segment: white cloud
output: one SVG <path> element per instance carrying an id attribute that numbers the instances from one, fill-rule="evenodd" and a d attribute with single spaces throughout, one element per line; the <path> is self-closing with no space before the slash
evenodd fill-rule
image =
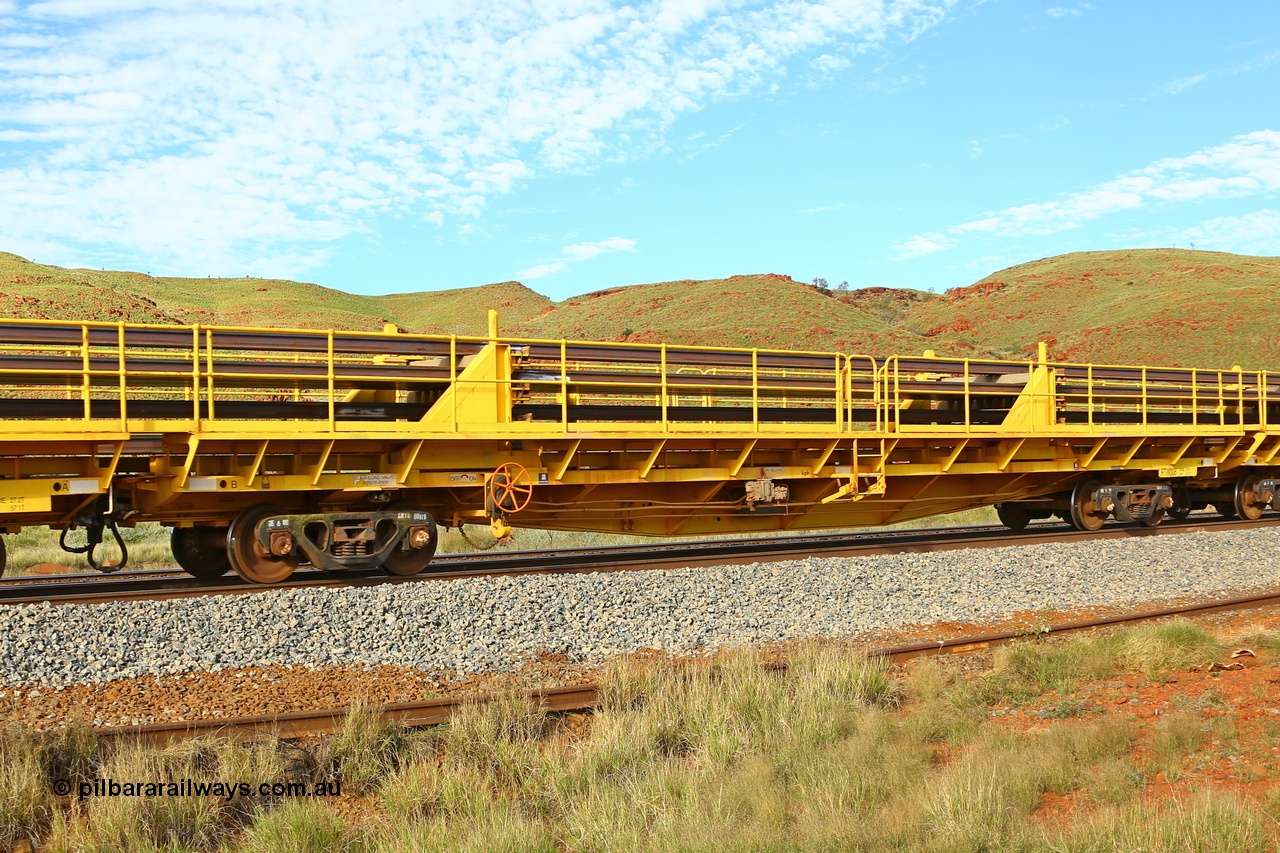
<path id="1" fill-rule="evenodd" d="M 813 61 L 812 65 L 815 70 L 824 75 L 828 75 L 846 69 L 852 65 L 852 60 L 846 57 L 823 54 Z"/>
<path id="2" fill-rule="evenodd" d="M 976 234 L 1004 237 L 1041 236 L 1063 232 L 1115 213 L 1157 204 L 1182 203 L 1260 195 L 1280 191 L 1280 131 L 1263 130 L 1239 136 L 1226 143 L 1184 157 L 1164 158 L 1148 167 L 1121 176 L 1103 184 L 1050 201 L 1011 207 L 949 228 L 944 234 L 934 233 L 918 236 L 894 245 L 902 259 L 956 246 L 959 237 Z"/>
<path id="3" fill-rule="evenodd" d="M 1170 81 L 1160 88 L 1162 93 L 1170 95 L 1176 95 L 1181 93 L 1204 80 L 1209 76 L 1205 73 L 1195 75 L 1187 76 Z"/>
<path id="4" fill-rule="evenodd" d="M 1093 9 L 1092 3 L 1084 2 L 1071 7 L 1055 6 L 1046 9 L 1046 14 L 1051 17 L 1058 19 L 1070 17 L 1079 17 L 1086 11 Z"/>
<path id="5" fill-rule="evenodd" d="M 579 243 L 563 247 L 559 258 L 532 266 L 519 271 L 516 276 L 519 280 L 526 281 L 546 277 L 564 271 L 574 264 L 582 261 L 589 260 L 602 254 L 625 251 L 634 251 L 637 245 L 635 240 L 621 237 L 614 237 L 599 241 Z"/>
<path id="6" fill-rule="evenodd" d="M 288 265 L 323 256 L 323 244 L 363 229 L 380 213 L 411 214 L 428 221 L 480 215 L 488 201 L 541 174 L 586 168 L 654 148 L 673 119 L 715 100 L 770 86 L 795 58 L 854 55 L 892 39 L 910 39 L 942 20 L 955 0 L 652 0 L 622 6 L 599 0 L 442 0 L 428 2 L 306 0 L 45 0 L 0 20 L 0 138 L 9 146 L 0 158 L 0 225 L 7 247 L 62 245 L 62 252 L 106 260 L 125 252 L 177 269 L 225 270 L 251 263 Z"/>
<path id="7" fill-rule="evenodd" d="M 930 254 L 950 248 L 956 241 L 936 232 L 923 235 L 917 235 L 899 243 L 894 244 L 893 248 L 898 252 L 889 260 L 905 260 Z"/>
<path id="8" fill-rule="evenodd" d="M 1264 209 L 1246 214 L 1210 219 L 1190 228 L 1139 232 L 1130 232 L 1117 236 L 1129 243 L 1163 246 L 1182 246 L 1193 245 L 1199 249 L 1266 255 L 1280 254 L 1280 211 Z"/>

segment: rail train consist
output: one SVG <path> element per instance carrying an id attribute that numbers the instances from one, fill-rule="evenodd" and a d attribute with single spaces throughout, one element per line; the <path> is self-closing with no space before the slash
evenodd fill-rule
<path id="1" fill-rule="evenodd" d="M 1280 502 L 1280 377 L 1268 373 L 1054 363 L 1041 356 L 1026 362 L 808 352 L 502 338 L 492 313 L 486 337 L 364 332 L 0 320 L 0 530 L 44 524 L 63 531 L 63 545 L 103 569 L 97 546 L 121 527 L 152 520 L 172 527 L 173 555 L 190 575 L 212 579 L 232 570 L 253 583 L 279 583 L 303 563 L 325 570 L 377 568 L 405 576 L 428 568 L 441 526 L 483 524 L 501 538 L 512 526 L 667 535 L 877 525 L 993 504 L 1008 527 L 1055 515 L 1084 530 L 1100 527 L 1108 517 L 1150 525 L 1211 505 L 1224 515 L 1254 518 Z"/>

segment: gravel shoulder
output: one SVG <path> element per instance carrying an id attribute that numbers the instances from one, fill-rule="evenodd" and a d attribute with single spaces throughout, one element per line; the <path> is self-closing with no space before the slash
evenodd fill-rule
<path id="1" fill-rule="evenodd" d="M 367 588 L 265 591 L 255 594 L 92 605 L 22 606 L 0 609 L 0 717 L 57 719 L 80 714 L 101 725 L 342 705 L 361 694 L 380 702 L 407 701 L 473 689 L 499 676 L 518 684 L 573 683 L 610 658 L 638 652 L 685 656 L 750 644 L 780 644 L 816 637 L 863 640 L 901 634 L 932 635 L 920 626 L 951 623 L 933 634 L 954 633 L 1005 620 L 1158 601 L 1233 595 L 1280 586 L 1280 530 L 1261 529 L 1120 540 L 846 558 L 823 558 L 667 571 L 501 577 Z M 122 702 L 121 713 L 102 711 Z"/>

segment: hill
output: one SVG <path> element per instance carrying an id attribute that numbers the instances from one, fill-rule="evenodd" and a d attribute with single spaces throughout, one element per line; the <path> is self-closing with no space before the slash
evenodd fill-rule
<path id="1" fill-rule="evenodd" d="M 1024 358 L 1035 352 L 1036 340 L 1047 341 L 1052 358 L 1080 361 L 1258 368 L 1280 366 L 1280 338 L 1272 332 L 1280 317 L 1280 259 L 1188 250 L 1128 250 L 1068 254 L 1011 267 L 939 296 L 915 290 L 877 287 L 831 292 L 777 274 L 745 275 L 716 280 L 666 282 L 607 289 L 556 303 L 515 281 L 454 290 L 374 296 L 350 294 L 316 285 L 282 280 L 157 278 L 140 273 L 57 268 L 37 264 L 0 252 L 0 316 L 126 321 L 378 329 L 387 321 L 420 333 L 483 334 L 487 309 L 500 311 L 504 333 L 535 337 L 828 350 L 874 354 L 917 353 L 927 348 L 950 356 Z"/>
<path id="2" fill-rule="evenodd" d="M 308 283 L 256 278 L 161 278 L 140 273 L 61 268 L 36 264 L 10 253 L 0 253 L 0 316 L 32 318 L 267 326 L 288 326 L 380 330 L 385 322 L 393 322 L 409 332 L 483 335 L 488 307 L 500 310 L 507 322 L 518 322 L 554 303 L 515 281 L 447 291 L 375 296 L 352 294 Z"/>
<path id="3" fill-rule="evenodd" d="M 911 334 L 890 325 L 875 306 L 842 300 L 785 276 L 768 274 L 735 276 L 721 280 L 664 282 L 609 289 L 573 298 L 545 309 L 532 319 L 508 326 L 515 333 L 541 337 L 768 348 L 876 352 L 916 345 Z"/>
<path id="4" fill-rule="evenodd" d="M 1031 354 L 1038 339 L 1048 342 L 1051 358 L 1075 361 L 1215 367 L 1280 368 L 1280 341 L 1274 331 L 1280 318 L 1280 258 L 1186 250 L 1160 249 L 1072 253 L 1001 270 L 970 286 L 951 290 L 938 299 L 917 303 L 906 313 L 903 322 L 941 353 L 966 345 L 1016 358 Z"/>

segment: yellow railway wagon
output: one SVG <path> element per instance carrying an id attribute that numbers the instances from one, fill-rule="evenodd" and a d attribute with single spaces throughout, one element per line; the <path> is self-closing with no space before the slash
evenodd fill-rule
<path id="1" fill-rule="evenodd" d="M 90 564 L 103 537 L 142 520 L 170 525 L 175 558 L 190 574 L 208 579 L 233 570 L 254 583 L 279 582 L 303 562 L 328 570 L 379 567 L 401 575 L 423 571 L 435 551 L 439 525 L 488 524 L 498 536 L 520 527 L 673 535 L 879 525 L 992 504 L 1011 528 L 1051 514 L 1090 530 L 1109 517 L 1151 525 L 1211 504 L 1222 514 L 1254 518 L 1279 503 L 1280 380 L 1265 372 L 1056 363 L 1043 356 L 1023 362 L 898 356 L 502 338 L 493 314 L 484 337 L 413 335 L 389 326 L 380 332 L 0 320 L 0 528 L 11 533 L 31 524 L 88 531 Z"/>

